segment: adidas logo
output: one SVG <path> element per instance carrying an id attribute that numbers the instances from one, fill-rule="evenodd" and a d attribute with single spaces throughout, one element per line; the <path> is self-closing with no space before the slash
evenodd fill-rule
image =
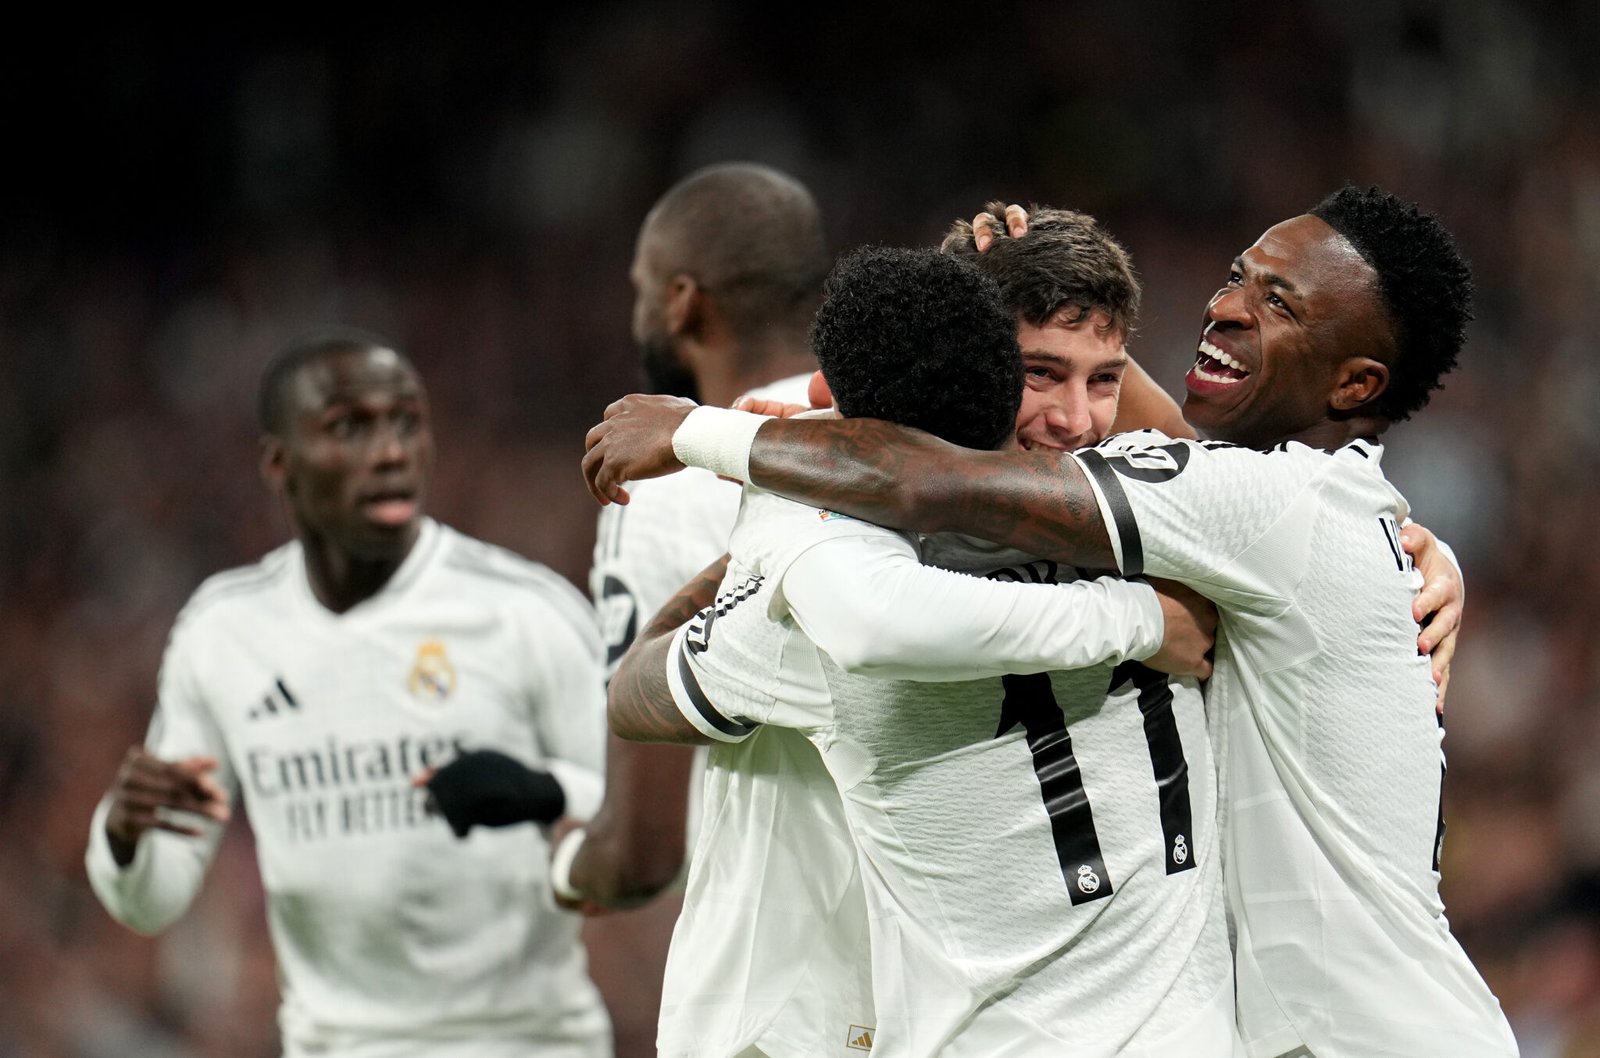
<path id="1" fill-rule="evenodd" d="M 248 720 L 256 720 L 290 711 L 299 711 L 300 704 L 289 690 L 281 678 L 276 678 L 273 686 L 254 707 L 249 710 L 246 715 Z"/>
<path id="2" fill-rule="evenodd" d="M 873 1029 L 869 1027 L 851 1024 L 849 1028 L 847 1043 L 849 1049 L 861 1051 L 871 1051 L 873 1044 Z"/>

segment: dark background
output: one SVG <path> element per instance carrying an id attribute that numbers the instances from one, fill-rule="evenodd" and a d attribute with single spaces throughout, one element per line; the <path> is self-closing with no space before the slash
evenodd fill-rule
<path id="1" fill-rule="evenodd" d="M 258 557 L 288 532 L 256 475 L 252 401 L 258 370 L 279 343 L 317 323 L 346 322 L 389 334 L 421 367 L 435 399 L 441 456 L 432 510 L 445 521 L 539 559 L 583 585 L 595 514 L 577 472 L 582 435 L 610 399 L 637 386 L 626 274 L 636 228 L 654 198 L 692 168 L 744 158 L 787 168 L 817 192 L 834 245 L 926 243 L 991 197 L 1077 207 L 1095 214 L 1128 245 L 1147 283 L 1146 312 L 1132 351 L 1174 392 L 1194 350 L 1201 307 L 1239 249 L 1346 180 L 1385 185 L 1442 215 L 1476 267 L 1480 306 L 1462 368 L 1416 422 L 1393 430 L 1385 466 L 1425 520 L 1455 545 L 1468 574 L 1468 620 L 1449 700 L 1446 893 L 1452 924 L 1502 999 L 1529 1057 L 1600 1054 L 1600 780 L 1595 607 L 1600 308 L 1600 17 L 1593 4 L 1323 2 L 1247 7 L 1127 3 L 990 3 L 965 20 L 914 4 L 766 9 L 740 3 L 594 3 L 548 15 L 334 16 L 300 25 L 35 12 L 0 42 L 0 783 L 0 1057 L 274 1056 L 276 987 L 248 836 L 238 827 L 191 914 L 155 943 L 113 925 L 91 897 L 80 866 L 90 813 L 128 743 L 143 737 L 162 643 L 176 610 L 205 574 Z M 650 988 L 630 935 L 661 930 L 661 912 L 608 920 L 594 935 L 596 970 L 612 1000 L 622 1054 L 648 1053 Z"/>

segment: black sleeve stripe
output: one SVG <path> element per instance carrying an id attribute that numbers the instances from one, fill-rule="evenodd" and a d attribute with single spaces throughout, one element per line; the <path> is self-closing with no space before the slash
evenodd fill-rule
<path id="1" fill-rule="evenodd" d="M 679 673 L 690 700 L 705 721 L 717 730 L 732 737 L 742 738 L 752 733 L 756 725 L 738 722 L 723 715 L 710 701 L 703 691 L 693 673 L 685 649 L 680 645 L 678 656 Z"/>
<path id="2" fill-rule="evenodd" d="M 1105 498 L 1119 536 L 1122 559 L 1122 574 L 1129 577 L 1141 575 L 1143 571 L 1142 541 L 1132 509 L 1116 473 L 1110 466 L 1103 455 L 1096 451 L 1081 451 L 1075 454 L 1080 462 L 1094 478 Z"/>

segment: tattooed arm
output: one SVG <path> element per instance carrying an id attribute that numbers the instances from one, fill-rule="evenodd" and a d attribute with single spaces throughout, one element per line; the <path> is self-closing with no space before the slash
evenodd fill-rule
<path id="1" fill-rule="evenodd" d="M 640 633 L 621 661 L 608 691 L 608 718 L 613 734 L 628 741 L 691 744 L 710 744 L 710 740 L 685 719 L 674 702 L 666 677 L 672 632 L 713 601 L 728 564 L 726 554 L 705 569 L 675 595 Z"/>
<path id="2" fill-rule="evenodd" d="M 762 426 L 749 455 L 750 479 L 760 487 L 817 506 L 892 527 L 925 532 L 954 531 L 1005 544 L 1034 555 L 1089 568 L 1115 568 L 1108 532 L 1089 483 L 1075 460 L 1053 453 L 983 452 L 960 448 L 924 433 L 877 420 L 845 419 L 828 421 L 772 420 Z"/>
<path id="3" fill-rule="evenodd" d="M 1087 479 L 1072 457 L 1048 453 L 974 451 L 949 444 L 922 432 L 871 419 L 764 419 L 718 409 L 703 409 L 724 416 L 736 416 L 759 428 L 749 454 L 748 478 L 762 488 L 813 505 L 896 528 L 927 532 L 954 531 L 1013 546 L 1028 553 L 1088 568 L 1115 569 L 1109 534 Z M 582 470 L 598 502 L 628 502 L 623 483 L 673 472 L 683 466 L 674 450 L 674 432 L 697 406 L 679 399 L 632 394 L 608 407 L 604 421 L 589 431 Z M 710 468 L 726 475 L 736 468 L 720 466 Z"/>

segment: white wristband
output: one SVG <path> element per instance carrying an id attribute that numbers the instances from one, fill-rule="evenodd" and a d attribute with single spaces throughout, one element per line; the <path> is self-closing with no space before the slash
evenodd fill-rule
<path id="1" fill-rule="evenodd" d="M 550 868 L 550 878 L 553 890 L 558 897 L 570 901 L 580 901 L 584 898 L 582 892 L 573 887 L 570 876 L 574 860 L 586 837 L 586 830 L 582 827 L 576 827 L 567 833 L 558 844 L 552 854 Z"/>
<path id="2" fill-rule="evenodd" d="M 678 459 L 687 466 L 699 467 L 742 482 L 748 481 L 750 450 L 757 431 L 769 417 L 721 408 L 702 406 L 692 411 L 673 434 L 673 450 Z"/>

